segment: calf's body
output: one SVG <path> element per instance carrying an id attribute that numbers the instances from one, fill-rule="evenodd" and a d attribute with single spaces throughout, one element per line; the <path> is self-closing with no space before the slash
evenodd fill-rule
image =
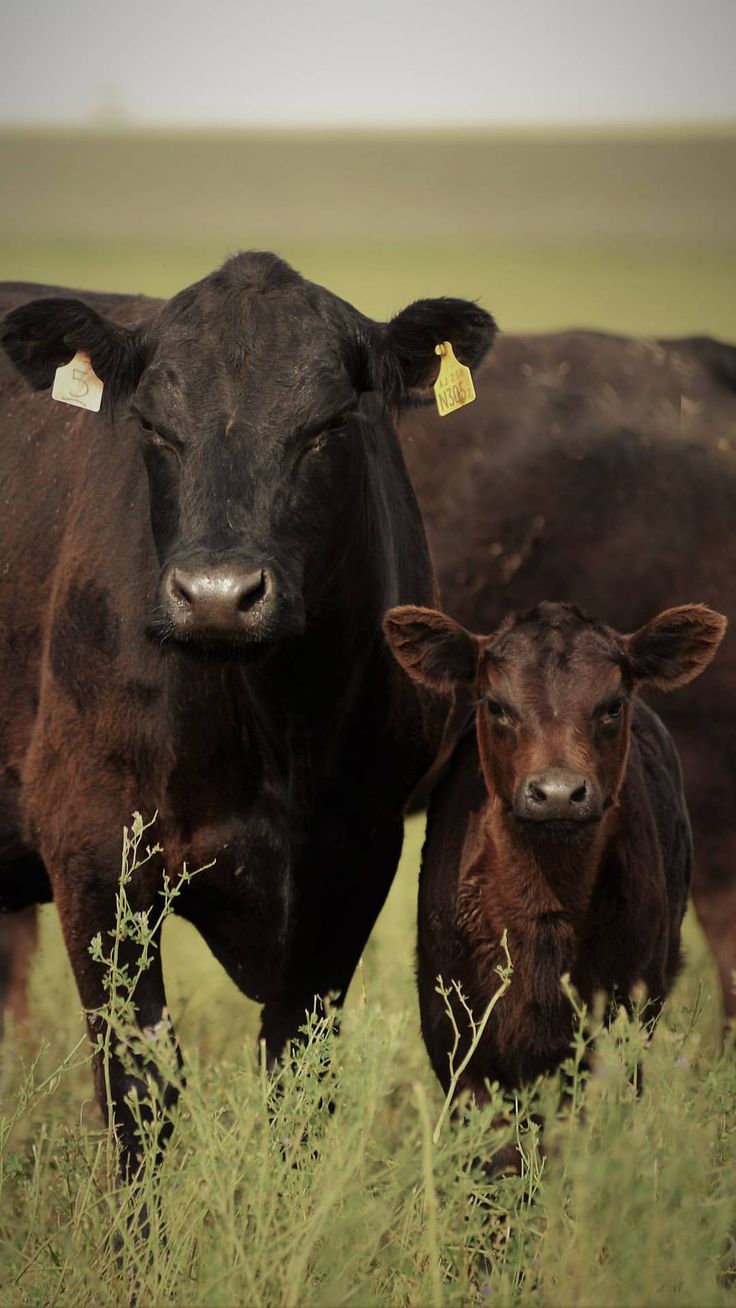
<path id="1" fill-rule="evenodd" d="M 437 988 L 441 976 L 461 1035 L 456 1065 L 469 1048 L 472 1024 L 452 984 L 456 982 L 478 1023 L 497 989 L 502 937 L 506 931 L 513 970 L 510 988 L 496 1006 L 458 1086 L 482 1097 L 489 1081 L 511 1090 L 559 1065 L 569 1052 L 575 1013 L 560 984 L 564 973 L 588 1004 L 597 994 L 626 1003 L 643 986 L 650 1016 L 655 1019 L 679 969 L 681 925 L 691 880 L 692 844 L 678 757 L 666 727 L 636 695 L 643 684 L 669 690 L 694 678 L 711 659 L 725 628 L 725 619 L 697 605 L 669 610 L 628 637 L 591 621 L 572 605 L 545 603 L 526 613 L 509 616 L 491 636 L 474 636 L 445 615 L 430 610 L 399 608 L 387 615 L 384 627 L 396 658 L 415 681 L 440 692 L 474 697 L 474 720 L 453 753 L 430 802 L 420 881 L 418 975 L 423 1034 L 434 1070 L 447 1091 L 454 1029 Z"/>
<path id="2" fill-rule="evenodd" d="M 513 1089 L 553 1069 L 570 1054 L 574 1015 L 559 983 L 565 972 L 585 1002 L 600 993 L 626 1001 L 637 986 L 644 985 L 654 1015 L 676 976 L 680 955 L 680 930 L 691 878 L 692 846 L 677 757 L 670 736 L 654 713 L 639 701 L 634 710 L 629 758 L 616 812 L 608 831 L 580 846 L 564 838 L 545 847 L 509 830 L 486 792 L 475 732 L 467 733 L 431 799 L 419 890 L 418 983 L 423 1036 L 434 1070 L 446 1091 L 449 1086 L 448 1015 L 436 988 L 438 975 L 459 982 L 477 1020 L 481 1017 L 499 982 L 494 968 L 504 960 L 499 944 L 505 929 L 514 970 L 510 988 L 497 1007 L 460 1086 L 482 1097 L 486 1080 Z M 455 1001 L 455 1017 L 463 1029 L 464 1013 Z"/>

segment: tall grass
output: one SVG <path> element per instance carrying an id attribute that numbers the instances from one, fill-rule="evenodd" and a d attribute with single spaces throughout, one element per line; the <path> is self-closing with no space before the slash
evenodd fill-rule
<path id="1" fill-rule="evenodd" d="M 253 1037 L 254 1013 L 239 1023 L 246 1006 L 205 953 L 194 953 L 186 930 L 166 943 L 180 976 L 171 987 L 176 1025 L 187 1030 L 186 1079 L 176 1113 L 176 1130 L 157 1177 L 154 1131 L 145 1133 L 143 1175 L 133 1187 L 119 1183 L 108 1133 L 92 1104 L 88 1064 L 55 927 L 49 919 L 35 987 L 35 1024 L 30 1037 L 12 1036 L 5 1050 L 0 1123 L 0 1282 L 3 1305 L 111 1305 L 119 1303 L 197 1305 L 528 1305 L 724 1305 L 732 1301 L 735 1266 L 736 1063 L 717 1049 L 711 973 L 695 928 L 688 926 L 689 963 L 649 1048 L 639 1027 L 621 1013 L 613 1029 L 596 1034 L 596 1073 L 588 1080 L 582 1057 L 597 1024 L 583 1012 L 565 1072 L 569 1093 L 561 1108 L 559 1077 L 546 1078 L 519 1097 L 499 1095 L 484 1109 L 469 1107 L 462 1121 L 447 1115 L 418 1038 L 410 950 L 420 823 L 412 822 L 401 876 L 358 975 L 337 1038 L 332 1017 L 305 1016 L 304 1042 L 292 1063 L 270 1073 Z M 489 1180 L 477 1162 L 511 1139 L 520 1144 L 523 1174 Z M 138 1209 L 145 1202 L 154 1232 L 147 1246 L 136 1236 Z M 122 901 L 118 931 L 146 933 L 146 923 L 128 921 Z M 158 1054 L 172 1077 L 178 1075 L 169 1043 Z M 116 998 L 116 1032 L 124 1032 L 129 1015 Z M 644 1089 L 638 1099 L 631 1073 L 642 1060 Z M 544 1152 L 531 1113 L 545 1117 Z M 180 1011 L 188 989 L 192 1006 Z"/>

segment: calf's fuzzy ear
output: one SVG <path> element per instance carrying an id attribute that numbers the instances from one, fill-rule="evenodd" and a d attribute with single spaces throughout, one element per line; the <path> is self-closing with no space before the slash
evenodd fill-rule
<path id="1" fill-rule="evenodd" d="M 379 337 L 374 355 L 374 384 L 390 404 L 398 404 L 407 390 L 431 386 L 438 375 L 440 363 L 435 347 L 449 341 L 458 360 L 472 370 L 478 367 L 493 345 L 497 332 L 497 325 L 492 315 L 471 301 L 444 297 L 442 298 L 417 300 L 379 328 Z"/>
<path id="2" fill-rule="evenodd" d="M 435 610 L 412 606 L 399 606 L 388 611 L 384 617 L 383 626 L 386 639 L 395 659 L 413 680 L 435 691 L 450 694 L 458 685 L 471 686 L 477 675 L 483 639 L 473 635 L 448 616 Z"/>
<path id="3" fill-rule="evenodd" d="M 728 620 L 721 614 L 701 605 L 685 605 L 666 610 L 626 638 L 626 648 L 631 670 L 636 681 L 664 691 L 674 689 L 695 679 L 711 662 L 724 636 Z"/>
<path id="4" fill-rule="evenodd" d="M 74 298 L 48 297 L 31 301 L 11 311 L 0 324 L 0 344 L 33 390 L 51 388 L 57 367 L 69 362 L 79 350 L 89 355 L 93 370 L 105 385 L 106 400 L 120 399 L 134 390 L 144 366 L 141 349 L 134 330 L 104 317 L 82 301 Z"/>

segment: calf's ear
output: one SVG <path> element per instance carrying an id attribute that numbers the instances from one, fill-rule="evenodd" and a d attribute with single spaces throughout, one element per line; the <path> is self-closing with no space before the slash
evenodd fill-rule
<path id="1" fill-rule="evenodd" d="M 440 362 L 435 346 L 446 341 L 450 342 L 458 360 L 472 370 L 480 364 L 493 345 L 497 332 L 496 322 L 490 314 L 471 301 L 452 298 L 438 298 L 415 301 L 381 328 L 382 337 L 378 363 L 384 375 L 378 379 L 378 389 L 389 392 L 389 399 L 398 400 L 407 389 L 425 387 L 433 384 L 439 371 Z"/>
<path id="2" fill-rule="evenodd" d="M 714 656 L 726 631 L 727 621 L 724 616 L 702 605 L 685 605 L 666 610 L 626 638 L 627 652 L 632 671 L 636 680 L 661 690 L 670 690 L 690 682 L 706 668 Z"/>
<path id="3" fill-rule="evenodd" d="M 122 398 L 134 390 L 143 368 L 141 352 L 134 330 L 104 317 L 82 301 L 71 298 L 49 297 L 31 301 L 11 311 L 0 324 L 0 344 L 19 371 L 34 390 L 51 388 L 57 367 L 69 362 L 79 350 L 85 352 L 90 358 L 93 369 L 105 386 L 105 397 L 108 401 Z"/>
<path id="4" fill-rule="evenodd" d="M 470 685 L 477 675 L 482 639 L 473 635 L 449 617 L 435 610 L 412 606 L 400 606 L 389 610 L 384 617 L 383 625 L 385 636 L 394 657 L 413 680 L 438 692 L 450 694 L 457 684 Z"/>

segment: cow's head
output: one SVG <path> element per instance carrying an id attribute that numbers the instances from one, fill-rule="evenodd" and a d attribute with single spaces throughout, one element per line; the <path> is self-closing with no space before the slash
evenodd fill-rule
<path id="1" fill-rule="evenodd" d="M 396 661 L 419 683 L 446 694 L 463 687 L 476 698 L 479 747 L 488 792 L 508 819 L 534 839 L 575 835 L 599 822 L 616 804 L 624 776 L 629 745 L 632 697 L 641 686 L 669 690 L 695 679 L 711 661 L 725 632 L 726 618 L 700 605 L 669 609 L 629 636 L 590 621 L 574 605 L 545 603 L 522 615 L 510 615 L 490 637 L 473 635 L 444 614 L 423 608 L 401 607 L 389 611 L 383 625 Z"/>
<path id="2" fill-rule="evenodd" d="M 377 432 L 410 389 L 429 385 L 439 371 L 435 345 L 449 339 L 462 363 L 477 366 L 492 344 L 496 327 L 490 315 L 470 302 L 452 299 L 419 300 L 385 324 L 370 321 L 338 297 L 306 281 L 274 255 L 253 253 L 234 257 L 217 272 L 179 294 L 134 329 L 119 325 L 77 299 L 46 298 L 24 305 L 8 315 L 2 329 L 3 348 L 35 389 L 51 387 L 56 367 L 84 350 L 105 387 L 104 404 L 113 411 L 116 429 L 124 419 L 136 427 L 150 483 L 151 524 L 162 571 L 150 623 L 152 634 L 182 642 L 268 645 L 303 628 L 306 614 L 327 591 L 349 533 L 366 528 L 368 460 L 376 458 Z"/>

